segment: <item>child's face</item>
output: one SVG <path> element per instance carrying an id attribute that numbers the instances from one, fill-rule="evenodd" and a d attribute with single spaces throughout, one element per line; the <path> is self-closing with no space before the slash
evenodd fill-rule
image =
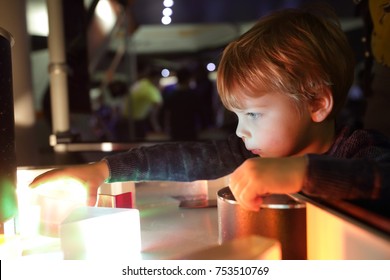
<path id="1" fill-rule="evenodd" d="M 236 131 L 237 136 L 243 140 L 247 149 L 254 153 L 264 157 L 279 157 L 301 155 L 311 152 L 315 153 L 315 141 L 317 136 L 314 129 L 315 123 L 312 121 L 308 106 L 306 106 L 299 112 L 296 106 L 287 95 L 275 93 L 262 95 L 256 98 L 245 96 L 243 102 L 243 108 L 239 109 L 233 109 L 233 111 L 238 117 L 238 125 Z"/>

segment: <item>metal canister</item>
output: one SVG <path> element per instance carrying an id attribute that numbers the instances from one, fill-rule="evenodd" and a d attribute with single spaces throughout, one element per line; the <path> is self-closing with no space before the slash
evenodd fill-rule
<path id="1" fill-rule="evenodd" d="M 10 33 L 0 27 L 0 222 L 1 226 L 0 231 L 4 231 L 2 224 L 16 215 L 17 211 L 16 184 L 16 167 L 15 140 L 14 106 L 13 97 L 12 68 L 11 48 L 13 44 L 13 39 Z"/>
<path id="2" fill-rule="evenodd" d="M 224 187 L 217 192 L 219 243 L 221 244 L 226 241 L 255 234 L 258 235 L 279 240 L 282 247 L 282 259 L 296 259 L 300 260 L 307 259 L 307 244 L 306 221 L 306 207 L 305 203 L 298 201 L 287 195 L 271 195 L 263 197 L 263 204 L 258 212 L 245 210 L 236 201 L 229 187 Z"/>

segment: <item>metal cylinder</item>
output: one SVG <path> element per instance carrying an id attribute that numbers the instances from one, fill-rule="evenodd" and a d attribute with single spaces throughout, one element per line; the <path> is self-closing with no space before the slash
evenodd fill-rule
<path id="1" fill-rule="evenodd" d="M 307 239 L 306 228 L 306 209 L 305 204 L 298 201 L 287 195 L 270 195 L 263 198 L 263 204 L 258 212 L 248 211 L 242 208 L 236 201 L 229 187 L 221 188 L 217 193 L 219 243 L 221 244 L 226 241 L 255 234 L 279 240 L 282 247 L 282 259 L 296 259 L 300 260 L 307 259 L 307 247 L 306 243 Z"/>
<path id="2" fill-rule="evenodd" d="M 0 223 L 3 223 L 15 216 L 17 210 L 16 187 L 16 165 L 15 142 L 15 133 L 14 110 L 13 95 L 12 72 L 11 46 L 13 45 L 13 39 L 10 33 L 0 27 Z"/>

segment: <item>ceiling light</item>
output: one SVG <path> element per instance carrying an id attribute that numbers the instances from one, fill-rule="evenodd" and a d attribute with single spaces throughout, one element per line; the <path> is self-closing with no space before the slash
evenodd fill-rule
<path id="1" fill-rule="evenodd" d="M 164 8 L 162 12 L 163 15 L 166 16 L 170 16 L 174 13 L 173 12 L 171 8 Z"/>
<path id="2" fill-rule="evenodd" d="M 172 20 L 171 17 L 167 16 L 163 16 L 165 17 L 162 17 L 161 22 L 165 25 L 166 25 L 170 24 Z"/>
<path id="3" fill-rule="evenodd" d="M 172 0 L 164 0 L 163 3 L 164 6 L 170 8 L 168 7 L 172 7 L 174 5 L 174 1 Z"/>

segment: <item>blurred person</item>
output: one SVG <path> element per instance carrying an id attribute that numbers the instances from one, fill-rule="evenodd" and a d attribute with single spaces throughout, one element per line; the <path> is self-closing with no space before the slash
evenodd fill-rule
<path id="1" fill-rule="evenodd" d="M 161 95 L 159 82 L 161 77 L 160 71 L 154 69 L 150 69 L 134 83 L 130 90 L 126 103 L 125 115 L 133 122 L 134 126 L 135 138 L 138 140 L 142 140 L 146 138 L 147 134 L 152 133 L 160 133 L 161 129 L 158 118 L 160 109 L 163 103 L 163 100 Z"/>
<path id="2" fill-rule="evenodd" d="M 199 98 L 201 101 L 200 111 L 201 129 L 207 129 L 215 127 L 215 122 L 214 99 L 215 93 L 214 88 L 214 84 L 209 78 L 209 72 L 203 64 L 200 64 L 195 70 L 195 89 Z"/>
<path id="3" fill-rule="evenodd" d="M 165 100 L 166 104 L 165 109 L 165 113 L 167 116 L 169 128 L 168 129 L 171 140 L 196 140 L 200 124 L 200 101 L 196 91 L 191 85 L 191 82 L 193 77 L 191 71 L 187 68 L 184 67 L 179 69 L 176 74 L 177 78 L 177 84 L 170 90 Z M 202 101 L 202 107 L 203 105 L 203 99 Z"/>
<path id="4" fill-rule="evenodd" d="M 127 119 L 124 115 L 124 108 L 123 104 L 128 92 L 128 88 L 127 83 L 119 80 L 113 80 L 107 84 L 107 90 L 103 87 L 100 91 L 99 95 L 96 99 L 94 113 L 93 111 L 92 125 L 99 141 L 106 141 L 125 142 L 130 140 L 129 124 Z"/>

